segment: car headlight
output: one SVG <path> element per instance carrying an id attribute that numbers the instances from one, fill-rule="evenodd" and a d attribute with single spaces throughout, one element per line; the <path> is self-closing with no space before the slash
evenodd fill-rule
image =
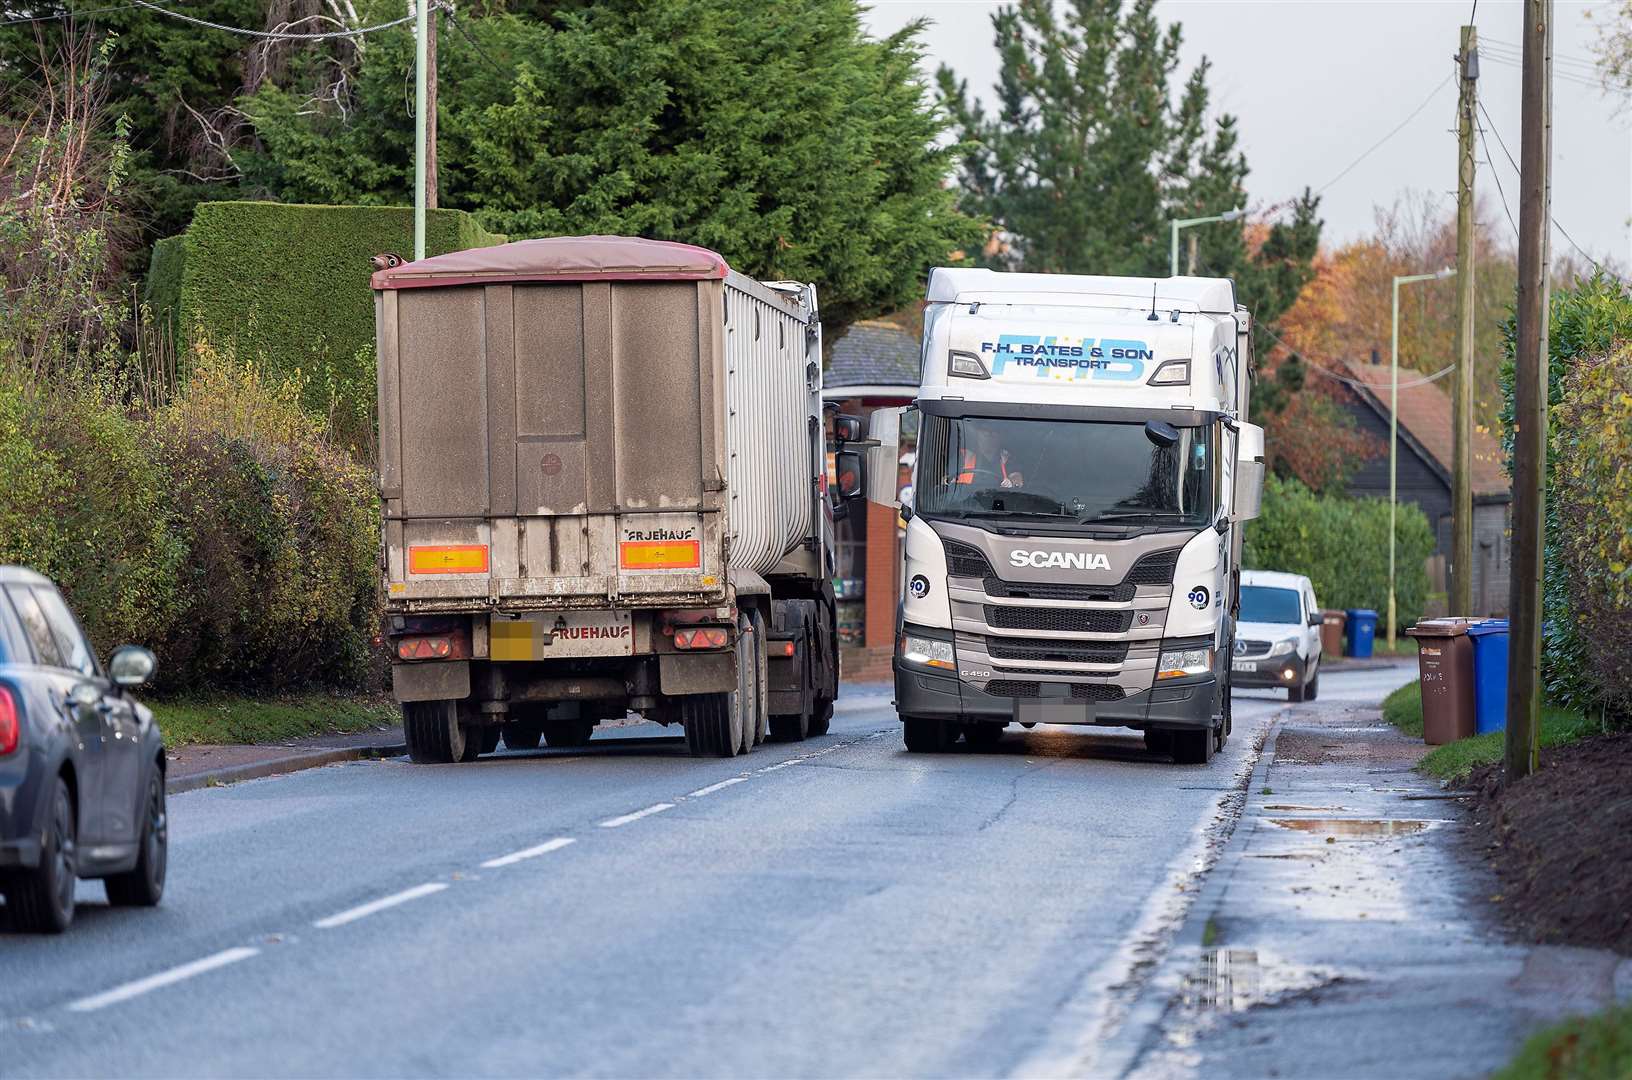
<path id="1" fill-rule="evenodd" d="M 902 638 L 900 654 L 904 661 L 916 665 L 947 670 L 955 670 L 954 646 L 951 642 L 904 634 Z"/>
<path id="2" fill-rule="evenodd" d="M 1158 667 L 1157 678 L 1162 679 L 1208 674 L 1212 672 L 1214 650 L 1210 647 L 1167 651 L 1161 653 Z"/>
<path id="3" fill-rule="evenodd" d="M 1278 656 L 1288 654 L 1294 652 L 1297 646 L 1297 639 L 1284 639 L 1276 642 L 1272 647 L 1269 653 L 1270 656 Z"/>

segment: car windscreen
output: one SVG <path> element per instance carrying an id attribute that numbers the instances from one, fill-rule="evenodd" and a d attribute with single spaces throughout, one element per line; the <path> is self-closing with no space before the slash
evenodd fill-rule
<path id="1" fill-rule="evenodd" d="M 1240 607 L 1239 622 L 1298 624 L 1302 622 L 1298 591 L 1294 589 L 1264 586 L 1242 585 L 1240 592 Z"/>
<path id="2" fill-rule="evenodd" d="M 1099 522 L 1200 527 L 1212 522 L 1215 512 L 1215 428 L 1179 428 L 1172 445 L 1160 445 L 1148 436 L 1143 423 L 1002 418 L 924 416 L 918 446 L 915 510 L 926 515 L 942 517 L 1020 515 L 1059 517 L 1083 524 Z"/>

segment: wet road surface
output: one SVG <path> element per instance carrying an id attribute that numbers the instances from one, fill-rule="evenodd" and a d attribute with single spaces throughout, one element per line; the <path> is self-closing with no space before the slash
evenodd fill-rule
<path id="1" fill-rule="evenodd" d="M 500 754 L 463 767 L 365 761 L 172 797 L 170 890 L 158 911 L 109 910 L 96 883 L 82 884 L 77 922 L 67 937 L 42 940 L 0 931 L 0 1075 L 392 1075 L 495 1074 L 681 1075 L 996 1074 L 1035 1070 L 1109 1009 L 1139 956 L 1132 944 L 1159 935 L 1215 821 L 1251 771 L 1254 744 L 1286 700 L 1264 691 L 1237 694 L 1235 736 L 1209 766 L 1178 766 L 1147 753 L 1134 731 L 1011 728 L 993 752 L 906 755 L 886 686 L 848 687 L 828 736 L 727 761 L 690 759 L 679 739 L 654 726 L 610 731 L 582 751 Z M 1377 700 L 1403 676 L 1334 672 L 1322 677 L 1322 695 Z"/>

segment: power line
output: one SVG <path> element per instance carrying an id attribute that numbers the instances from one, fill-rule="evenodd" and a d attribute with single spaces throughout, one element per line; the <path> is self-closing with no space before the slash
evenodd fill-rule
<path id="1" fill-rule="evenodd" d="M 1498 170 L 1494 168 L 1496 162 L 1488 147 L 1488 142 L 1485 138 L 1484 127 L 1476 125 L 1481 144 L 1484 148 L 1487 162 L 1492 165 L 1491 175 L 1496 184 L 1502 206 L 1517 238 L 1518 232 L 1517 225 L 1505 197 L 1505 191 L 1501 184 Z M 1482 103 L 1480 105 L 1482 111 Z"/>
<path id="2" fill-rule="evenodd" d="M 1441 83 L 1437 84 L 1420 105 L 1395 127 L 1370 147 L 1328 182 L 1316 191 L 1317 195 L 1322 194 L 1344 177 L 1380 147 L 1386 143 L 1420 114 L 1445 86 L 1449 84 L 1454 77 L 1454 72 L 1446 76 Z"/>
<path id="3" fill-rule="evenodd" d="M 1306 353 L 1287 343 L 1266 324 L 1260 322 L 1257 326 L 1277 342 L 1299 358 L 1306 366 L 1332 380 L 1357 389 L 1363 388 L 1374 390 L 1378 388 L 1376 384 L 1342 375 L 1323 367 L 1309 359 Z M 1409 380 L 1399 383 L 1399 389 L 1408 389 L 1432 383 L 1455 371 L 1455 363 L 1431 375 Z"/>
<path id="4" fill-rule="evenodd" d="M 445 14 L 449 22 L 467 41 L 482 59 L 497 72 L 501 75 L 508 76 L 504 68 L 489 55 L 473 35 L 467 30 L 462 21 L 458 20 L 451 5 L 444 2 L 437 5 Z"/>
<path id="5" fill-rule="evenodd" d="M 142 5 L 132 2 L 84 11 L 66 11 L 45 15 L 15 17 L 0 21 L 0 26 L 68 20 L 135 8 Z"/>
<path id="6" fill-rule="evenodd" d="M 1573 239 L 1556 218 L 1549 215 L 1549 221 L 1578 253 L 1596 268 L 1618 278 L 1620 276 L 1615 274 L 1591 255 L 1577 243 Z M 1506 146 L 1499 130 L 1485 108 L 1483 102 L 1479 102 L 1480 110 L 1498 141 L 1512 167 L 1519 173 L 1522 181 L 1522 171 Z M 1491 170 L 1494 178 L 1496 170 Z M 1483 138 L 1483 133 L 1481 128 L 1481 138 Z M 1509 211 L 1510 223 L 1512 218 Z M 1486 150 L 1488 158 L 1488 144 Z M 1504 210 L 1506 205 L 1504 196 Z"/>
<path id="7" fill-rule="evenodd" d="M 284 40 L 315 41 L 357 37 L 398 26 L 414 20 L 417 16 L 412 14 L 387 22 L 366 27 L 319 33 L 295 33 L 260 31 L 214 23 L 162 7 L 147 0 L 133 0 L 134 5 L 154 11 L 188 23 L 225 32 L 266 40 Z"/>

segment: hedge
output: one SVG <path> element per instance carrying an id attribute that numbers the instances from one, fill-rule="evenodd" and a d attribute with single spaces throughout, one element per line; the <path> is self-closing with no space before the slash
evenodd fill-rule
<path id="1" fill-rule="evenodd" d="M 382 677 L 374 639 L 378 626 L 378 510 L 371 473 L 331 439 L 300 403 L 302 386 L 197 343 L 187 359 L 193 377 L 154 410 L 131 408 L 127 397 L 93 379 L 38 384 L 0 364 L 0 563 L 31 565 L 61 585 L 102 657 L 126 641 L 148 645 L 158 653 L 160 690 L 269 689 L 301 685 L 378 686 Z"/>
<path id="2" fill-rule="evenodd" d="M 372 414 L 374 314 L 370 287 L 371 257 L 384 251 L 412 257 L 412 208 L 399 207 L 324 206 L 241 201 L 200 203 L 186 232 L 156 244 L 148 273 L 147 301 L 157 315 L 169 318 L 180 339 L 194 335 L 260 364 L 271 374 L 301 374 L 306 407 L 315 413 L 333 415 L 342 432 L 359 445 L 371 443 L 371 431 L 346 429 Z M 426 245 L 429 255 L 506 242 L 505 237 L 483 231 L 469 214 L 455 210 L 428 211 Z"/>
<path id="3" fill-rule="evenodd" d="M 1577 616 L 1588 607 L 1601 607 L 1602 596 L 1584 595 L 1580 589 L 1596 587 L 1573 579 L 1567 567 L 1566 539 L 1578 523 L 1561 511 L 1571 494 L 1560 489 L 1559 462 L 1568 456 L 1560 438 L 1587 439 L 1578 451 L 1587 458 L 1610 450 L 1608 443 L 1595 448 L 1592 433 L 1571 432 L 1560 411 L 1565 404 L 1570 377 L 1579 366 L 1611 354 L 1632 341 L 1632 297 L 1622 283 L 1601 271 L 1551 293 L 1549 324 L 1548 397 L 1549 420 L 1546 490 L 1565 496 L 1557 499 L 1550 494 L 1545 505 L 1542 656 L 1542 677 L 1547 699 L 1562 706 L 1593 713 L 1612 707 L 1615 694 L 1603 682 L 1593 658 L 1601 645 L 1584 639 L 1583 632 L 1590 632 Z M 1515 321 L 1511 317 L 1503 326 L 1506 356 L 1500 375 L 1504 397 L 1501 418 L 1510 473 L 1513 442 Z M 1629 510 L 1623 505 L 1604 508 L 1624 520 Z M 1632 617 L 1623 609 L 1617 618 Z"/>
<path id="4" fill-rule="evenodd" d="M 1261 516 L 1247 525 L 1243 561 L 1246 568 L 1291 572 L 1309 576 L 1322 607 L 1335 609 L 1364 608 L 1375 610 L 1387 621 L 1389 502 L 1379 499 L 1358 499 L 1314 493 L 1295 478 L 1267 477 Z M 1421 617 L 1429 590 L 1426 562 L 1436 543 L 1426 515 L 1414 503 L 1400 502 L 1397 509 L 1396 546 L 1396 598 L 1398 625 L 1403 629 Z"/>

